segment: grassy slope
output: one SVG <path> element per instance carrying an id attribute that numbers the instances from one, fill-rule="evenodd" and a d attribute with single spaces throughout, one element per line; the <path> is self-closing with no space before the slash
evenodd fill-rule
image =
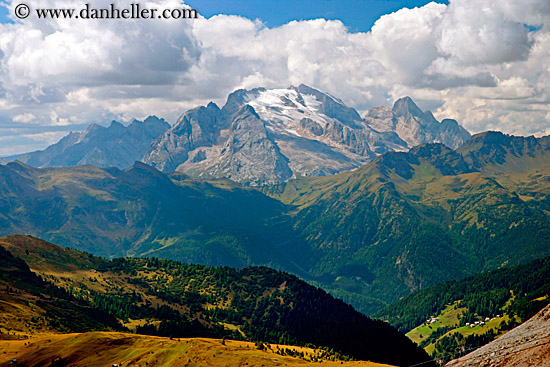
<path id="1" fill-rule="evenodd" d="M 305 353 L 305 360 L 315 356 L 325 360 L 324 365 L 340 365 L 340 362 L 329 362 L 321 356 L 323 350 L 313 350 L 309 348 L 273 345 L 273 351 L 258 351 L 251 342 L 227 341 L 224 347 L 219 340 L 197 339 L 188 339 L 178 342 L 163 338 L 116 333 L 99 332 L 82 334 L 54 334 L 60 331 L 70 331 L 72 326 L 81 327 L 88 322 L 90 327 L 105 327 L 90 320 L 90 315 L 81 311 L 89 310 L 74 300 L 66 312 L 55 309 L 61 305 L 48 290 L 48 284 L 32 274 L 20 260 L 2 252 L 0 285 L 11 290 L 0 293 L 1 333 L 0 348 L 0 365 L 17 358 L 19 364 L 32 365 L 57 361 L 59 365 L 84 366 L 118 363 L 147 363 L 158 366 L 199 365 L 214 365 L 230 363 L 237 365 L 261 363 L 266 366 L 284 363 L 290 366 L 315 365 L 289 356 L 281 356 L 274 353 L 277 347 Z M 75 280 L 84 281 L 97 274 L 92 270 L 105 265 L 108 261 L 73 250 L 60 248 L 26 236 L 11 236 L 0 241 L 0 245 L 33 264 L 33 270 L 44 276 L 49 274 L 63 280 L 58 284 L 68 286 L 75 285 Z M 362 362 L 344 362 L 349 366 L 384 366 L 379 364 Z M 60 324 L 54 327 L 50 322 L 52 310 Z M 69 317 L 85 319 L 79 323 L 67 322 Z M 119 284 L 128 288 L 128 283 L 123 282 Z M 15 341 L 21 337 L 25 340 Z M 62 307 L 68 307 L 66 302 Z"/>
<path id="2" fill-rule="evenodd" d="M 549 255 L 550 221 L 548 215 L 550 207 L 546 193 L 550 193 L 550 180 L 545 180 L 544 167 L 550 156 L 544 149 L 534 159 L 525 152 L 520 156 L 511 155 L 503 160 L 515 163 L 501 166 L 489 160 L 481 171 L 461 155 L 439 145 L 425 145 L 413 149 L 409 154 L 390 152 L 356 171 L 328 177 L 295 180 L 278 186 L 262 189 L 265 193 L 289 205 L 295 205 L 295 227 L 305 240 L 315 251 L 310 263 L 304 265 L 323 287 L 357 305 L 368 314 L 410 292 L 445 280 L 458 278 L 503 266 L 522 263 Z M 528 177 L 527 185 L 520 188 L 517 184 Z M 523 170 L 511 171 L 522 165 Z M 484 155 L 473 157 L 480 160 Z"/>
<path id="3" fill-rule="evenodd" d="M 378 316 L 385 319 L 404 332 L 412 340 L 421 346 L 433 357 L 448 360 L 450 355 L 460 356 L 463 350 L 476 348 L 489 342 L 513 327 L 526 320 L 548 304 L 550 300 L 550 257 L 521 265 L 492 271 L 457 281 L 448 282 L 423 289 L 404 298 L 395 304 L 379 312 Z M 484 321 L 486 325 L 468 326 L 464 325 L 476 321 Z M 425 321 L 435 317 L 438 321 L 426 325 Z"/>
<path id="4" fill-rule="evenodd" d="M 0 241 L 0 339 L 14 339 L 23 338 L 56 332 L 77 332 L 92 330 L 121 330 L 115 319 L 91 307 L 85 302 L 79 301 L 63 290 L 43 280 L 32 272 L 26 263 L 15 257 L 4 249 L 5 242 Z"/>
<path id="5" fill-rule="evenodd" d="M 474 327 L 466 326 L 460 326 L 460 315 L 468 309 L 463 307 L 455 308 L 454 305 L 450 305 L 439 314 L 434 316 L 439 320 L 434 323 L 428 324 L 423 324 L 410 331 L 406 334 L 411 340 L 418 344 L 427 339 L 435 332 L 439 329 L 446 327 L 451 328 L 439 337 L 433 340 L 428 344 L 423 347 L 429 355 L 433 354 L 437 341 L 444 337 L 455 333 L 459 333 L 465 337 L 471 335 L 479 335 L 484 334 L 491 330 L 493 330 L 497 336 L 505 332 L 499 330 L 499 325 L 503 322 L 509 322 L 510 318 L 508 314 L 502 314 L 500 318 L 493 315 L 487 315 L 492 316 L 489 321 L 484 321 L 485 325 L 478 325 Z M 486 316 L 480 315 L 480 319 L 485 320 Z"/>
<path id="6" fill-rule="evenodd" d="M 529 304 L 517 303 L 521 301 L 531 303 L 537 299 L 545 300 L 544 296 L 549 292 L 550 282 L 550 258 L 545 258 L 521 265 L 499 269 L 469 277 L 456 281 L 446 282 L 417 291 L 388 307 L 378 312 L 378 316 L 387 320 L 402 331 L 407 332 L 422 324 L 428 317 L 438 315 L 449 306 L 460 302 L 457 307 L 464 307 L 468 305 L 470 313 L 477 313 L 477 310 L 493 310 L 487 313 L 498 313 L 504 306 L 508 307 L 512 299 L 520 308 L 513 306 L 517 312 L 523 314 L 522 309 L 528 309 Z M 489 314 L 480 316 L 494 316 Z"/>
<path id="7" fill-rule="evenodd" d="M 27 341 L 0 341 L 0 364 L 7 363 L 13 359 L 17 359 L 18 365 L 45 365 L 60 366 L 68 365 L 76 367 L 83 366 L 109 366 L 116 363 L 122 366 L 135 365 L 165 367 L 190 366 L 241 366 L 245 365 L 258 366 L 319 366 L 378 367 L 389 366 L 368 362 L 356 362 L 324 361 L 320 363 L 307 362 L 302 359 L 277 354 L 273 351 L 278 347 L 300 350 L 310 357 L 320 352 L 307 348 L 272 345 L 272 350 L 263 351 L 257 350 L 253 343 L 227 340 L 223 346 L 221 340 L 198 338 L 174 340 L 157 337 L 118 333 L 94 332 L 96 333 L 51 335 Z"/>

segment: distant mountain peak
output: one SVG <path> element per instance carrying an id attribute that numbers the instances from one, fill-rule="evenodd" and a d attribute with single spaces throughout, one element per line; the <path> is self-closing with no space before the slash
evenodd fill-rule
<path id="1" fill-rule="evenodd" d="M 459 125 L 457 121 L 453 119 L 443 119 L 441 122 L 442 125 L 450 125 L 457 126 Z"/>
<path id="2" fill-rule="evenodd" d="M 139 171 L 143 171 L 148 172 L 154 174 L 160 174 L 160 171 L 159 171 L 155 168 L 151 166 L 139 161 L 135 161 L 135 162 L 131 167 L 126 170 L 129 171 L 133 171 L 131 170 Z"/>
<path id="3" fill-rule="evenodd" d="M 248 116 L 252 116 L 256 118 L 256 119 L 260 119 L 260 117 L 257 113 L 253 107 L 248 104 L 247 104 L 239 111 L 238 116 L 238 118 L 247 118 Z"/>
<path id="4" fill-rule="evenodd" d="M 207 108 L 211 109 L 215 109 L 220 110 L 219 106 L 215 103 L 211 101 L 211 102 L 208 103 Z"/>
<path id="5" fill-rule="evenodd" d="M 105 127 L 100 125 L 99 124 L 94 122 L 95 123 L 91 123 L 84 131 L 82 135 L 86 135 L 90 133 L 105 129 Z M 117 122 L 113 120 L 112 122 Z"/>
<path id="6" fill-rule="evenodd" d="M 35 168 L 24 163 L 18 160 L 16 160 L 7 163 L 7 166 L 13 169 L 18 170 L 22 169 L 25 170 L 31 170 L 35 169 Z"/>
<path id="7" fill-rule="evenodd" d="M 492 142 L 495 141 L 504 141 L 507 137 L 511 136 L 498 131 L 487 131 L 485 132 L 479 133 L 472 136 L 472 142 L 480 140 Z"/>
<path id="8" fill-rule="evenodd" d="M 100 167 L 115 167 L 123 169 L 129 167 L 137 160 L 141 159 L 153 140 L 165 132 L 170 126 L 167 122 L 152 115 L 143 122 L 135 120 L 127 127 L 116 121 L 112 121 L 108 128 L 95 123 L 90 124 L 86 130 L 80 133 L 72 132 L 64 137 L 58 142 L 41 151 L 33 152 L 13 157 L 29 165 L 36 167 L 69 166 L 90 164 Z"/>
<path id="9" fill-rule="evenodd" d="M 300 93 L 313 95 L 317 97 L 321 96 L 325 96 L 330 98 L 339 104 L 345 105 L 343 101 L 340 99 L 328 93 L 320 91 L 321 90 L 316 89 L 305 84 L 300 84 L 296 90 Z"/>
<path id="10" fill-rule="evenodd" d="M 119 122 L 115 120 L 112 120 L 110 125 L 109 128 L 124 128 L 124 125 Z"/>
<path id="11" fill-rule="evenodd" d="M 524 155 L 534 158 L 538 155 L 545 155 L 547 151 L 550 151 L 550 136 L 538 138 L 531 136 L 526 137 L 510 135 L 495 131 L 489 131 L 472 136 L 470 140 L 460 147 L 457 151 L 464 155 L 468 161 L 472 162 L 474 167 L 489 166 L 493 169 L 497 169 L 500 164 L 510 164 Z M 518 165 L 518 169 L 527 170 L 530 168 L 530 163 L 526 161 L 518 162 L 513 163 Z"/>
<path id="12" fill-rule="evenodd" d="M 425 113 L 418 107 L 410 97 L 406 96 L 397 100 L 394 104 L 392 109 L 394 113 L 398 116 L 404 116 L 408 114 L 419 117 L 424 117 Z"/>
<path id="13" fill-rule="evenodd" d="M 143 122 L 147 124 L 167 124 L 167 122 L 162 118 L 160 118 L 155 115 L 150 115 L 152 116 L 148 116 Z"/>

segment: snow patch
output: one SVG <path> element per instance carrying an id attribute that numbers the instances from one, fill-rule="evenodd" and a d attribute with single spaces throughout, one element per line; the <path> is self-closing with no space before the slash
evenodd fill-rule
<path id="1" fill-rule="evenodd" d="M 297 131 L 290 129 L 283 129 L 287 132 L 296 136 L 301 137 L 301 136 L 300 133 L 299 135 Z"/>
<path id="2" fill-rule="evenodd" d="M 300 121 L 304 118 L 310 119 L 325 127 L 329 121 L 334 120 L 320 112 L 322 103 L 316 99 L 315 95 L 300 94 L 294 89 L 273 89 L 263 91 L 258 94 L 249 94 L 245 96 L 245 102 L 252 107 L 260 117 L 263 120 L 282 129 L 287 132 L 300 137 L 297 131 Z"/>

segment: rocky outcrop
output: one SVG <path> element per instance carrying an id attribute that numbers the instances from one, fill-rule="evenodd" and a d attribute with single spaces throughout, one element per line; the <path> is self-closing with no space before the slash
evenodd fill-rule
<path id="1" fill-rule="evenodd" d="M 410 97 L 404 97 L 395 102 L 393 108 L 381 107 L 374 108 L 368 111 L 364 117 L 365 121 L 375 130 L 388 132 L 393 131 L 405 142 L 409 148 L 422 144 L 435 142 L 442 143 L 453 149 L 458 148 L 471 137 L 470 133 L 462 127 L 454 120 L 448 119 L 444 119 L 441 123 L 437 121 L 430 111 L 422 111 L 413 101 Z"/>
<path id="2" fill-rule="evenodd" d="M 162 171 L 167 172 L 172 172 L 182 163 L 188 160 L 190 152 L 198 147 L 205 146 L 211 146 L 217 143 L 220 134 L 219 123 L 221 112 L 218 106 L 214 103 L 210 103 L 205 107 L 200 107 L 190 110 L 179 118 L 176 124 L 159 137 L 150 145 L 149 149 L 143 156 L 142 161 L 153 166 Z"/>
<path id="3" fill-rule="evenodd" d="M 251 106 L 245 105 L 236 115 L 232 124 L 229 135 L 221 150 L 217 162 L 208 171 L 208 176 L 219 177 L 225 177 L 236 181 L 253 185 L 274 184 L 285 181 L 292 176 L 292 172 L 288 165 L 287 159 L 281 154 L 277 145 L 271 138 L 263 122 Z"/>

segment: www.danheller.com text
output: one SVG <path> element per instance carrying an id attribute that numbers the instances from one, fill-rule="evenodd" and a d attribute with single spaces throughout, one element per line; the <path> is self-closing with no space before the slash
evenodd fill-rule
<path id="1" fill-rule="evenodd" d="M 199 15 L 195 9 L 187 8 L 167 8 L 163 9 L 153 8 L 148 8 L 138 3 L 133 3 L 125 8 L 118 8 L 115 4 L 111 3 L 108 7 L 101 8 L 97 8 L 87 3 L 81 9 L 73 8 L 38 8 L 33 11 L 27 4 L 20 4 L 15 7 L 15 15 L 19 18 L 23 20 L 34 13 L 40 19 L 57 19 L 61 18 L 72 19 L 196 19 Z"/>

